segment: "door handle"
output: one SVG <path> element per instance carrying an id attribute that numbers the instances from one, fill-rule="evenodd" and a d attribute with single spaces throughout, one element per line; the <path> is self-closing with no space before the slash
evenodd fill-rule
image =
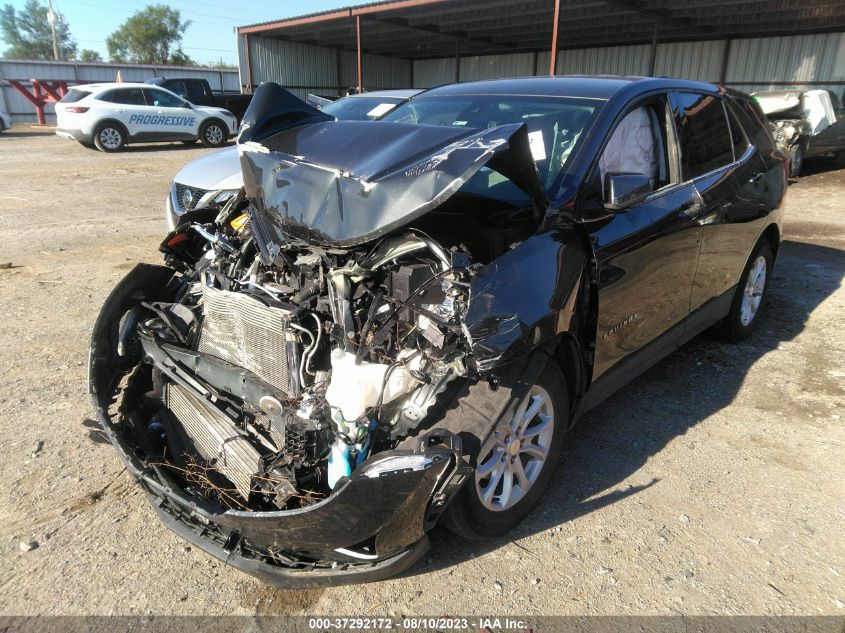
<path id="1" fill-rule="evenodd" d="M 701 203 L 697 202 L 692 202 L 686 206 L 681 209 L 682 214 L 689 218 L 693 218 L 699 215 L 702 211 L 702 207 Z"/>
<path id="2" fill-rule="evenodd" d="M 763 180 L 764 175 L 761 171 L 757 173 L 753 174 L 749 180 L 749 183 L 753 184 L 757 184 Z"/>
<path id="3" fill-rule="evenodd" d="M 165 111 L 163 110 L 157 110 L 157 113 L 160 114 L 165 114 Z"/>

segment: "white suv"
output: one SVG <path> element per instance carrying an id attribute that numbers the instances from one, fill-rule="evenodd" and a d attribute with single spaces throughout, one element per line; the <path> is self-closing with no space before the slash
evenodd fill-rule
<path id="1" fill-rule="evenodd" d="M 103 152 L 117 152 L 130 142 L 180 141 L 190 143 L 200 140 L 205 147 L 220 147 L 237 132 L 237 119 L 232 113 L 224 109 L 193 105 L 168 90 L 146 84 L 124 83 L 75 85 L 55 106 L 57 121 L 56 134 L 63 138 L 75 140 L 88 147 L 95 146 Z"/>

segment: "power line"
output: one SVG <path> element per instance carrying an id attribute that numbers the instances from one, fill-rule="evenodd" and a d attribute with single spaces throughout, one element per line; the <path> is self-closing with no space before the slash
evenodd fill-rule
<path id="1" fill-rule="evenodd" d="M 182 46 L 183 49 L 215 52 L 234 53 L 236 52 L 236 48 L 226 49 L 206 48 L 202 47 Z M 81 42 L 94 43 L 105 44 L 106 40 L 88 39 L 77 38 L 76 41 Z"/>
<path id="2" fill-rule="evenodd" d="M 216 24 L 220 26 L 242 25 L 245 21 L 241 18 L 211 14 L 201 11 L 195 11 L 191 9 L 176 9 L 181 13 L 201 16 L 204 18 L 209 18 L 223 20 L 233 24 Z M 117 7 L 110 3 L 101 4 L 87 0 L 72 0 L 76 4 L 82 4 L 112 11 L 116 10 L 120 12 L 131 11 L 125 7 Z M 124 0 L 124 3 L 131 3 L 140 8 L 144 8 L 150 5 L 143 1 Z M 265 18 L 266 19 L 274 19 L 272 18 Z"/>

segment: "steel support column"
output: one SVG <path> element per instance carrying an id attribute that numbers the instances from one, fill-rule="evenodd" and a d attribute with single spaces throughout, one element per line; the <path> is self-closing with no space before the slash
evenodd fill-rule
<path id="1" fill-rule="evenodd" d="M 659 31 L 659 22 L 655 20 L 653 27 L 649 61 L 649 66 L 647 76 L 654 76 L 656 65 L 656 61 L 658 45 Z"/>
<path id="2" fill-rule="evenodd" d="M 727 79 L 727 75 L 730 58 L 732 42 L 732 38 L 727 38 L 725 41 L 722 53 L 722 57 L 720 70 L 719 83 L 724 85 Z"/>
<path id="3" fill-rule="evenodd" d="M 247 34 L 243 34 L 244 57 L 247 77 L 246 78 L 246 93 L 253 93 L 253 77 L 251 65 L 251 57 L 248 36 Z"/>
<path id="4" fill-rule="evenodd" d="M 361 24 L 360 15 L 356 15 L 356 27 L 357 49 L 357 91 L 359 94 L 363 92 L 362 59 L 361 40 Z"/>
<path id="5" fill-rule="evenodd" d="M 550 68 L 549 73 L 552 77 L 555 75 L 556 65 L 557 39 L 559 23 L 560 0 L 555 0 L 554 9 L 554 14 L 552 32 L 551 54 L 550 59 Z"/>
<path id="6" fill-rule="evenodd" d="M 456 38 L 455 43 L 455 63 L 454 82 L 456 83 L 460 81 L 460 40 Z"/>

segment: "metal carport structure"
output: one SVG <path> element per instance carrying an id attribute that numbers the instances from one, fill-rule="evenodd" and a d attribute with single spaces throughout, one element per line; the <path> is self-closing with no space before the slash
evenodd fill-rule
<path id="1" fill-rule="evenodd" d="M 501 0 L 390 0 L 237 28 L 242 82 L 247 91 L 264 80 L 276 80 L 298 90 L 317 89 L 420 87 L 437 83 L 483 77 L 485 69 L 472 71 L 472 65 L 489 66 L 486 75 L 566 73 L 583 68 L 583 72 L 681 75 L 745 87 L 760 85 L 817 85 L 845 87 L 845 0 Z M 804 65 L 792 73 L 788 68 L 798 56 Z M 614 56 L 628 59 L 606 61 Z"/>

